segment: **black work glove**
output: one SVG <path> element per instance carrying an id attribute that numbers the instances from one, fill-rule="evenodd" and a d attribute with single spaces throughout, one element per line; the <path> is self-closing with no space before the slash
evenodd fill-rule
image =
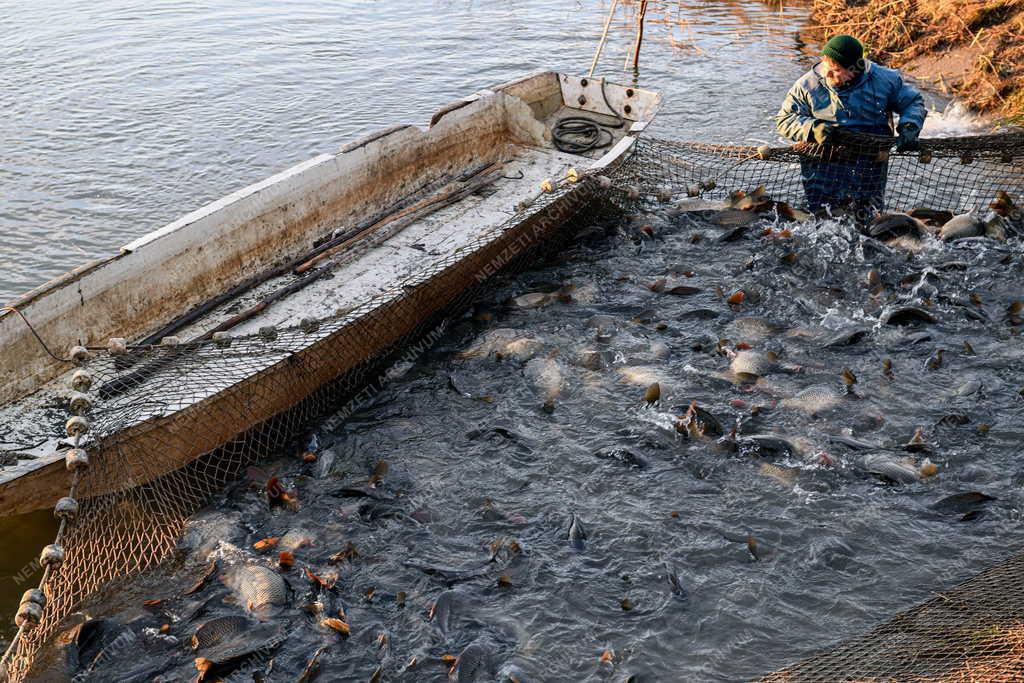
<path id="1" fill-rule="evenodd" d="M 826 144 L 831 138 L 836 128 L 836 124 L 828 121 L 820 120 L 815 120 L 810 129 L 808 142 L 815 142 L 819 144 Z"/>
<path id="2" fill-rule="evenodd" d="M 911 152 L 920 150 L 919 136 L 920 132 L 920 128 L 917 124 L 910 122 L 905 123 L 901 123 L 898 128 L 898 135 L 896 149 L 899 152 Z"/>

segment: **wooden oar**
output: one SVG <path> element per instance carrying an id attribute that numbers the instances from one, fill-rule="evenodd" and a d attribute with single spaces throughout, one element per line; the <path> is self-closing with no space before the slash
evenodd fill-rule
<path id="1" fill-rule="evenodd" d="M 405 227 L 439 210 L 457 202 L 498 179 L 500 167 L 478 179 L 449 189 L 439 194 L 424 199 L 394 214 L 367 227 L 343 242 L 324 251 L 294 268 L 293 272 L 298 275 L 307 271 L 326 259 L 330 258 L 351 248 L 368 236 L 386 227 L 386 239 Z M 487 168 L 496 168 L 497 164 L 492 164 Z"/>

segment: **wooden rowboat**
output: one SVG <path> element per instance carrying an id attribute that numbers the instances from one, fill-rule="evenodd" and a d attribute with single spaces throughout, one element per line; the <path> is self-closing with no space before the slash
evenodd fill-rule
<path id="1" fill-rule="evenodd" d="M 89 263 L 26 294 L 0 314 L 0 449 L 0 516 L 48 507 L 66 493 L 68 480 L 60 439 L 73 366 L 52 357 L 66 355 L 70 346 L 106 347 L 111 338 L 127 338 L 131 344 L 157 344 L 169 334 L 184 340 L 208 339 L 220 329 L 240 336 L 352 311 L 342 326 L 310 335 L 301 343 L 242 371 L 223 372 L 171 408 L 143 409 L 138 397 L 158 391 L 157 377 L 143 376 L 100 401 L 107 412 L 132 405 L 132 419 L 117 435 L 103 434 L 91 448 L 93 460 L 121 473 L 116 481 L 94 486 L 84 495 L 96 495 L 146 482 L 188 463 L 309 396 L 319 386 L 387 348 L 522 251 L 547 239 L 584 200 L 595 174 L 616 168 L 661 106 L 658 93 L 587 78 L 544 72 L 478 92 L 437 110 L 426 129 L 405 124 L 377 132 L 224 197 L 122 247 L 118 254 Z M 607 143 L 598 149 L 561 151 L 552 136 L 552 126 L 565 117 L 582 115 L 603 124 Z M 563 179 L 575 172 L 587 181 L 552 195 L 558 199 L 537 202 L 546 181 Z M 228 402 L 246 404 L 245 417 L 224 409 Z M 152 455 L 157 448 L 164 454 L 156 467 Z"/>

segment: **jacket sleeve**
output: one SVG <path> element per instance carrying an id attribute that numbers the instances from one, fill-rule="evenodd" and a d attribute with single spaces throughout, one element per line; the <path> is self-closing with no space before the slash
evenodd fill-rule
<path id="1" fill-rule="evenodd" d="M 927 114 L 923 96 L 916 88 L 904 82 L 902 76 L 897 75 L 896 84 L 890 102 L 890 109 L 899 115 L 899 124 L 910 122 L 916 124 L 919 130 L 922 128 Z"/>
<path id="2" fill-rule="evenodd" d="M 789 91 L 780 110 L 775 117 L 777 129 L 785 137 L 796 142 L 801 142 L 809 140 L 811 136 L 811 127 L 815 120 L 812 114 L 806 91 L 798 81 Z"/>

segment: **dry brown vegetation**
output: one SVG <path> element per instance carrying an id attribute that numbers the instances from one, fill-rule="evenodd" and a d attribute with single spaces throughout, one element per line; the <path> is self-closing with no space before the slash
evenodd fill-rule
<path id="1" fill-rule="evenodd" d="M 959 97 L 969 106 L 980 111 L 993 113 L 1017 123 L 1024 123 L 1024 0 L 813 0 L 812 30 L 820 40 L 841 32 L 859 37 L 866 44 L 872 58 L 890 66 L 898 67 Z"/>

